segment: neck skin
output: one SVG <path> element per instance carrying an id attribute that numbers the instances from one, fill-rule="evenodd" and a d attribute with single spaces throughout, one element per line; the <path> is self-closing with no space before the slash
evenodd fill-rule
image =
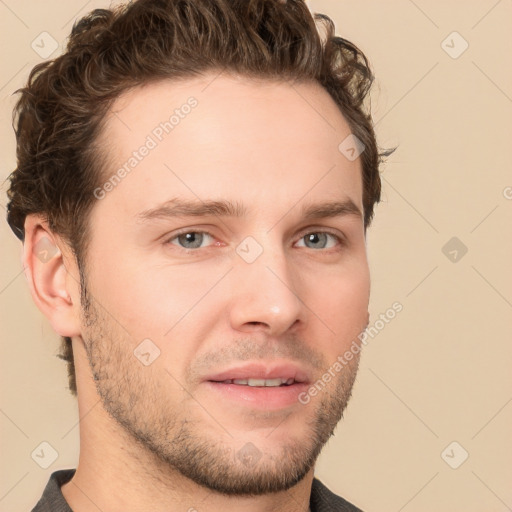
<path id="1" fill-rule="evenodd" d="M 141 512 L 150 509 L 154 512 L 211 512 L 220 510 L 227 512 L 243 510 L 247 512 L 308 512 L 314 472 L 313 468 L 297 485 L 287 491 L 259 496 L 243 497 L 231 497 L 222 495 L 198 485 L 166 465 L 153 454 L 141 446 L 114 421 L 104 410 L 90 371 L 82 340 L 73 339 L 73 346 L 76 374 L 80 423 L 80 456 L 76 472 L 72 479 L 60 488 L 65 499 L 74 512 L 87 512 L 91 510 L 99 510 L 113 512 Z"/>

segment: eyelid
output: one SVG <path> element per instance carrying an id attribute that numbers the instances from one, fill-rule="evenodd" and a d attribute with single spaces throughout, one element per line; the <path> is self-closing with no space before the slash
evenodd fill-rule
<path id="1" fill-rule="evenodd" d="M 325 233 L 329 234 L 334 237 L 337 238 L 340 243 L 345 243 L 345 235 L 337 230 L 331 228 L 320 226 L 314 226 L 303 229 L 300 233 L 299 239 L 310 233 Z"/>

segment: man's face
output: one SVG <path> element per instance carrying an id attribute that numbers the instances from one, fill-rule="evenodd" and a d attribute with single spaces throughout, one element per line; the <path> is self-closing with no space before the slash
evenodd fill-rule
<path id="1" fill-rule="evenodd" d="M 350 212 L 335 216 L 305 216 L 304 212 L 314 206 L 351 201 L 362 212 L 362 189 L 360 160 L 350 161 L 337 148 L 351 131 L 328 94 L 316 84 L 250 83 L 230 77 L 213 75 L 180 83 L 160 82 L 130 91 L 115 102 L 101 138 L 111 161 L 100 187 L 133 157 L 113 185 L 103 187 L 91 214 L 92 236 L 86 259 L 88 307 L 84 309 L 82 333 L 96 387 L 106 411 L 116 420 L 115 427 L 129 434 L 158 459 L 201 485 L 229 494 L 256 494 L 289 488 L 306 475 L 337 424 L 348 401 L 357 369 L 358 357 L 326 379 L 326 373 L 366 326 L 369 295 L 369 274 L 362 217 Z M 207 210 L 199 216 L 173 209 L 179 201 L 204 207 L 212 201 L 228 203 L 242 211 L 240 215 L 224 215 L 221 208 Z M 325 386 L 306 403 L 300 399 L 319 378 Z M 178 108 L 173 127 L 161 127 Z M 196 99 L 193 108 L 182 107 L 190 96 Z"/>

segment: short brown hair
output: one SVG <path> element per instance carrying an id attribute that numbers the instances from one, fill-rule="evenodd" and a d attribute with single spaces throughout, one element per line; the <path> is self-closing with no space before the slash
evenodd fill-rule
<path id="1" fill-rule="evenodd" d="M 27 214 L 44 214 L 51 229 L 68 243 L 76 256 L 79 268 L 83 268 L 88 237 L 88 215 L 96 200 L 93 192 L 100 182 L 103 159 L 97 141 L 105 116 L 115 99 L 124 91 L 151 81 L 194 78 L 208 71 L 222 70 L 234 72 L 242 76 L 275 80 L 317 81 L 326 89 L 337 104 L 355 136 L 365 145 L 361 157 L 365 232 L 372 219 L 375 202 L 380 202 L 381 184 L 378 167 L 389 151 L 379 152 L 370 113 L 363 106 L 373 81 L 373 75 L 366 57 L 353 43 L 335 35 L 334 23 L 328 16 L 318 13 L 313 16 L 303 0 L 138 0 L 112 9 L 96 9 L 74 24 L 65 53 L 52 60 L 36 65 L 31 72 L 25 87 L 18 90 L 21 95 L 14 109 L 13 120 L 17 143 L 17 166 L 9 178 L 7 221 L 16 235 L 24 241 L 24 224 Z M 71 339 L 63 336 L 61 358 L 68 362 L 69 385 L 72 394 L 77 395 Z M 315 22 L 323 24 L 326 32 L 322 38 Z"/>

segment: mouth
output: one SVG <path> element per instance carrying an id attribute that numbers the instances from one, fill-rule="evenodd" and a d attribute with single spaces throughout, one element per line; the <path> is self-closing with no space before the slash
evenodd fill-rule
<path id="1" fill-rule="evenodd" d="M 255 409 L 272 410 L 277 410 L 290 407 L 299 403 L 297 396 L 308 388 L 309 376 L 307 372 L 297 365 L 286 363 L 279 365 L 274 365 L 270 364 L 248 364 L 242 367 L 232 368 L 212 376 L 207 377 L 204 382 L 210 391 L 221 398 L 223 402 L 235 403 Z"/>
<path id="2" fill-rule="evenodd" d="M 292 385 L 297 382 L 294 378 L 285 378 L 263 379 L 258 378 L 236 379 L 226 379 L 220 383 L 227 384 L 232 384 L 244 386 L 257 387 L 273 387 L 288 386 Z M 220 382 L 218 381 L 209 381 L 212 382 Z"/>

